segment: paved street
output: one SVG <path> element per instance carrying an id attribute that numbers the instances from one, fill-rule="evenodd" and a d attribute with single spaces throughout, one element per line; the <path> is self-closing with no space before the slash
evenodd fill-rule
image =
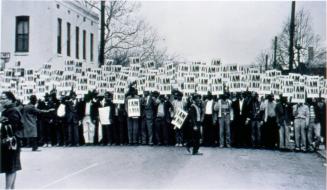
<path id="1" fill-rule="evenodd" d="M 203 189 L 271 189 L 322 190 L 326 188 L 324 160 L 316 154 L 304 153 L 282 153 L 278 151 L 243 149 L 233 149 L 205 148 L 201 147 L 200 151 L 205 154 L 201 156 L 189 156 L 184 148 L 176 147 L 120 146 L 100 147 L 56 148 L 42 148 L 42 152 L 33 152 L 29 149 L 23 149 L 22 154 L 23 171 L 18 172 L 16 187 L 21 188 L 43 189 L 50 188 L 60 189 L 64 188 L 75 189 L 119 188 L 138 189 L 186 189 L 190 188 Z M 4 186 L 4 175 L 0 177 L 2 189 Z"/>

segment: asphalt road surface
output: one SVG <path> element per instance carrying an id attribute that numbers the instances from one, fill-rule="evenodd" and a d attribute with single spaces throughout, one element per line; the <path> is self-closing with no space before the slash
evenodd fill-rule
<path id="1" fill-rule="evenodd" d="M 283 152 L 268 150 L 207 148 L 201 147 L 202 156 L 190 156 L 183 147 L 161 147 L 139 146 L 96 146 L 94 147 L 79 147 L 65 148 L 61 147 L 41 148 L 42 152 L 32 152 L 31 149 L 24 148 L 21 155 L 23 170 L 18 172 L 16 184 L 16 188 L 33 189 L 97 189 L 101 188 L 110 189 L 187 189 L 191 188 L 198 189 L 271 189 L 322 190 L 326 189 L 326 169 L 324 165 L 324 160 L 314 153 L 303 153 Z M 0 188 L 4 188 L 4 173 L 0 178 Z"/>

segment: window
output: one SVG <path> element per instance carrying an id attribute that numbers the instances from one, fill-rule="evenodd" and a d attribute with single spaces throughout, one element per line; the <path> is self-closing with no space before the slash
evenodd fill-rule
<path id="1" fill-rule="evenodd" d="M 87 31 L 83 30 L 83 59 L 86 59 L 86 32 Z"/>
<path id="2" fill-rule="evenodd" d="M 71 25 L 68 21 L 67 24 L 67 56 L 71 56 Z"/>
<path id="3" fill-rule="evenodd" d="M 62 19 L 58 18 L 58 23 L 57 30 L 58 28 L 57 35 L 57 53 L 60 54 L 62 53 L 62 42 L 61 44 L 62 38 Z"/>
<path id="4" fill-rule="evenodd" d="M 58 4 L 56 4 L 57 9 L 61 8 L 60 7 L 60 5 Z"/>
<path id="5" fill-rule="evenodd" d="M 90 35 L 90 61 L 93 61 L 93 42 L 94 44 L 93 39 L 94 41 L 93 37 L 94 39 L 92 32 Z"/>
<path id="6" fill-rule="evenodd" d="M 76 27 L 76 49 L 75 47 L 76 53 L 75 51 L 76 55 L 76 59 L 79 59 L 79 27 Z"/>
<path id="7" fill-rule="evenodd" d="M 28 52 L 29 50 L 29 16 L 17 16 L 16 19 L 16 37 L 15 42 L 16 48 L 15 46 L 16 52 Z"/>

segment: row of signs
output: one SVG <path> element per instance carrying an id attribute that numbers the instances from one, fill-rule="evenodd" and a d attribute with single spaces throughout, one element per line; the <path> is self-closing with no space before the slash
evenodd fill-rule
<path id="1" fill-rule="evenodd" d="M 218 95 L 222 94 L 226 91 L 233 92 L 240 92 L 248 90 L 258 92 L 261 96 L 272 93 L 277 99 L 280 93 L 288 97 L 292 97 L 292 102 L 302 102 L 307 97 L 311 98 L 322 97 L 327 98 L 326 93 L 326 81 L 323 77 L 317 76 L 307 76 L 294 73 L 287 75 L 282 75 L 280 71 L 276 70 L 269 70 L 263 73 L 259 70 L 254 68 L 247 68 L 237 65 L 221 65 L 219 61 L 214 62 L 210 65 L 205 65 L 200 62 L 195 62 L 191 64 L 181 64 L 177 65 L 170 63 L 156 69 L 153 62 L 147 62 L 141 65 L 138 59 L 132 59 L 129 67 L 123 67 L 119 65 L 114 65 L 110 62 L 100 68 L 84 68 L 82 62 L 66 61 L 63 70 L 53 70 L 49 64 L 44 65 L 38 71 L 30 69 L 25 70 L 19 67 L 8 69 L 0 73 L 0 88 L 4 90 L 10 90 L 20 97 L 24 100 L 32 94 L 42 97 L 53 88 L 56 88 L 58 94 L 68 94 L 72 87 L 76 93 L 81 96 L 89 91 L 96 89 L 100 94 L 104 94 L 105 90 L 114 93 L 113 102 L 119 104 L 124 103 L 128 85 L 133 82 L 136 83 L 136 87 L 139 95 L 146 91 L 157 91 L 165 95 L 170 94 L 173 88 L 177 88 L 186 95 L 197 92 L 202 95 L 206 95 L 209 90 L 214 95 Z"/>

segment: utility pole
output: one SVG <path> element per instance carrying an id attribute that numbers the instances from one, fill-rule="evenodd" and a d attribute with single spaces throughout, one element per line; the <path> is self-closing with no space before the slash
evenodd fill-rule
<path id="1" fill-rule="evenodd" d="M 101 2 L 101 19 L 100 23 L 101 21 L 100 28 L 100 44 L 99 61 L 99 67 L 103 65 L 104 65 L 105 58 L 104 54 L 105 44 L 105 38 L 104 40 L 105 36 L 105 1 L 103 0 Z"/>
<path id="2" fill-rule="evenodd" d="M 294 45 L 294 41 L 295 25 L 295 1 L 292 1 L 291 19 L 290 26 L 290 37 L 289 54 L 289 72 L 292 72 L 293 70 L 294 55 L 294 51 L 293 49 Z"/>
<path id="3" fill-rule="evenodd" d="M 277 55 L 277 36 L 275 36 L 274 45 L 274 59 L 273 64 L 275 66 L 273 66 L 275 70 L 277 67 L 277 63 L 276 59 Z"/>
<path id="4" fill-rule="evenodd" d="M 297 56 L 298 68 L 298 72 L 302 74 L 303 74 L 303 68 L 304 70 L 302 63 L 300 61 L 300 50 L 303 48 L 298 44 L 296 44 L 295 47 L 297 50 Z"/>
<path id="5" fill-rule="evenodd" d="M 265 57 L 265 69 L 267 72 L 268 68 L 268 54 L 266 54 Z"/>

